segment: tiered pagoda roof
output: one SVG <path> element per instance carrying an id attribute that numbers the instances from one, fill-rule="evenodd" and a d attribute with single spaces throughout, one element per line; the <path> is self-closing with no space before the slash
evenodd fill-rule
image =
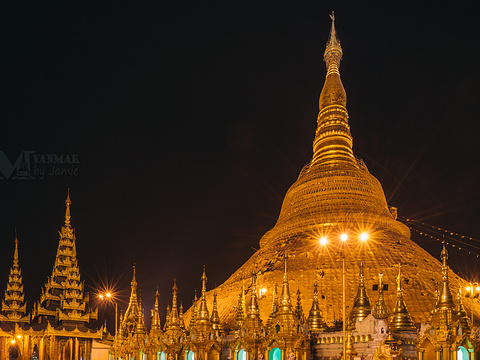
<path id="1" fill-rule="evenodd" d="M 19 263 L 18 244 L 17 231 L 15 228 L 15 247 L 12 267 L 11 267 L 4 298 L 2 301 L 2 310 L 0 316 L 0 322 L 5 322 L 28 323 L 31 317 L 27 314 L 26 305 L 21 271 Z"/>
<path id="2" fill-rule="evenodd" d="M 74 323 L 78 325 L 87 325 L 93 319 L 97 319 L 97 310 L 91 311 L 89 304 L 89 298 L 88 294 L 84 292 L 84 283 L 81 279 L 76 252 L 76 248 L 75 243 L 76 239 L 75 234 L 70 222 L 71 218 L 70 209 L 71 201 L 68 193 L 66 203 L 65 221 L 59 233 L 60 237 L 52 273 L 45 284 L 41 294 L 40 300 L 34 305 L 33 316 L 40 323 L 45 322 L 57 324 L 63 322 Z"/>

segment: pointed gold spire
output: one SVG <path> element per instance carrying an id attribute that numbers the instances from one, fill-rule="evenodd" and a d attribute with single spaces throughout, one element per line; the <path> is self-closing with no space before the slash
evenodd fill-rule
<path id="1" fill-rule="evenodd" d="M 439 301 L 437 306 L 439 310 L 443 310 L 452 309 L 454 306 L 453 298 L 449 288 L 448 265 L 447 266 L 448 253 L 446 249 L 445 244 L 443 244 L 443 248 L 441 253 L 442 265 L 442 285 L 440 293 Z"/>
<path id="2" fill-rule="evenodd" d="M 201 297 L 200 301 L 200 305 L 198 309 L 198 312 L 196 322 L 197 325 L 202 325 L 209 324 L 210 322 L 209 313 L 207 305 L 206 294 L 206 289 L 207 279 L 205 271 L 205 266 L 203 266 L 203 271 L 201 279 L 202 283 Z"/>
<path id="3" fill-rule="evenodd" d="M 301 294 L 300 289 L 297 289 L 297 301 L 295 310 L 295 314 L 298 319 L 302 324 L 305 323 L 305 317 L 301 301 Z"/>
<path id="4" fill-rule="evenodd" d="M 378 292 L 378 297 L 377 301 L 375 305 L 375 317 L 378 319 L 386 319 L 388 318 L 388 314 L 384 298 L 383 291 L 383 273 L 379 273 L 381 274 L 378 274 L 379 279 Z"/>
<path id="5" fill-rule="evenodd" d="M 282 312 L 292 312 L 291 298 L 289 288 L 288 274 L 287 267 L 287 255 L 285 255 L 284 258 L 284 274 L 283 279 L 282 290 L 280 298 L 280 303 L 279 310 Z"/>
<path id="6" fill-rule="evenodd" d="M 142 320 L 138 318 L 141 316 L 141 304 L 139 304 L 139 298 L 137 292 L 137 286 L 135 266 L 133 264 L 132 269 L 131 292 L 128 306 L 120 325 L 122 332 L 127 337 L 132 331 L 136 331 L 139 325 L 138 324 Z"/>
<path id="7" fill-rule="evenodd" d="M 67 193 L 67 197 L 65 201 L 66 206 L 65 219 L 65 226 L 70 226 L 70 218 L 71 220 L 70 208 L 71 202 L 69 194 L 69 189 L 68 187 Z"/>
<path id="8" fill-rule="evenodd" d="M 350 133 L 350 128 L 348 122 L 348 113 L 346 108 L 347 100 L 346 93 L 341 80 L 339 69 L 343 53 L 340 43 L 336 33 L 334 13 L 330 15 L 332 22 L 329 39 L 324 54 L 324 59 L 327 69 L 327 73 L 319 101 L 319 110 L 316 134 L 313 146 L 314 153 L 311 165 L 318 164 L 326 166 L 333 166 L 338 165 L 359 168 L 353 154 L 353 139 Z"/>
<path id="9" fill-rule="evenodd" d="M 158 285 L 155 294 L 155 300 L 154 307 L 151 311 L 151 330 L 156 331 L 160 330 L 161 328 L 161 323 L 159 313 L 159 296 Z"/>
<path id="10" fill-rule="evenodd" d="M 358 289 L 349 318 L 350 325 L 353 329 L 357 320 L 362 321 L 371 313 L 371 305 L 366 291 L 363 264 L 361 261 L 360 267 L 359 278 L 359 282 Z"/>
<path id="11" fill-rule="evenodd" d="M 216 290 L 213 295 L 214 299 L 213 300 L 212 311 L 211 320 L 212 328 L 215 330 L 221 330 L 222 328 L 220 322 L 220 318 L 218 313 L 217 304 L 217 295 Z"/>
<path id="12" fill-rule="evenodd" d="M 15 244 L 14 257 L 13 259 L 14 265 L 18 265 L 19 256 L 18 255 L 18 241 L 17 234 L 17 230 L 15 227 Z"/>
<path id="13" fill-rule="evenodd" d="M 245 315 L 243 303 L 244 291 L 242 285 L 242 290 L 240 294 L 239 293 L 238 302 L 235 311 L 235 321 L 234 328 L 235 330 L 239 330 L 243 326 L 245 318 Z"/>
<path id="14" fill-rule="evenodd" d="M 470 330 L 470 320 L 463 304 L 462 291 L 462 290 L 461 286 L 459 286 L 457 294 L 457 305 L 456 314 L 460 321 L 460 325 L 461 325 L 464 331 L 466 331 Z"/>
<path id="15" fill-rule="evenodd" d="M 401 266 L 399 263 L 398 267 L 397 284 L 397 295 L 396 302 L 391 319 L 389 325 L 389 330 L 393 332 L 401 332 L 405 331 L 410 332 L 415 332 L 416 330 L 412 320 L 404 302 L 403 297 L 403 293 L 401 285 L 402 276 L 401 275 Z"/>
<path id="16" fill-rule="evenodd" d="M 183 308 L 183 304 L 184 303 L 180 302 L 179 315 L 179 325 L 182 330 L 185 329 L 184 316 Z"/>
<path id="17" fill-rule="evenodd" d="M 271 327 L 272 326 L 277 314 L 279 308 L 278 297 L 277 287 L 277 283 L 275 283 L 272 299 L 272 306 L 270 312 L 269 317 L 267 321 L 267 327 Z"/>
<path id="18" fill-rule="evenodd" d="M 174 277 L 173 281 L 172 294 L 172 305 L 170 315 L 170 327 L 174 328 L 178 328 L 180 324 L 179 319 L 177 304 L 177 300 L 178 288 L 176 283 L 176 279 Z"/>
<path id="19" fill-rule="evenodd" d="M 313 299 L 311 308 L 309 312 L 308 323 L 310 331 L 315 333 L 324 331 L 326 328 L 326 324 L 321 311 L 318 301 L 318 296 L 317 283 L 315 280 L 314 286 Z"/>
<path id="20" fill-rule="evenodd" d="M 247 312 L 246 317 L 244 323 L 245 326 L 249 332 L 254 333 L 260 331 L 262 324 L 260 317 L 260 313 L 258 305 L 256 290 L 257 292 L 257 277 L 255 271 L 252 271 L 252 284 L 250 289 L 251 293 L 249 305 L 247 308 Z"/>
<path id="21" fill-rule="evenodd" d="M 193 304 L 191 313 L 191 317 L 188 328 L 190 330 L 192 330 L 195 325 L 197 316 L 197 302 L 198 300 L 197 295 L 197 291 L 195 288 Z"/>

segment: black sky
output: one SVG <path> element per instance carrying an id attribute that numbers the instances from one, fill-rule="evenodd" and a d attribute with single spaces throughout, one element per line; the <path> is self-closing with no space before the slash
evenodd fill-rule
<path id="1" fill-rule="evenodd" d="M 128 297 L 131 266 L 135 261 L 145 307 L 149 310 L 157 283 L 161 292 L 163 308 L 170 293 L 172 277 L 176 277 L 185 305 L 190 305 L 194 288 L 199 287 L 202 265 L 206 265 L 210 288 L 225 281 L 258 247 L 259 238 L 275 223 L 285 193 L 311 155 L 319 97 L 325 74 L 323 53 L 330 25 L 329 13 L 335 9 L 337 29 L 345 53 L 340 70 L 347 95 L 354 150 L 381 182 L 390 204 L 397 207 L 401 216 L 417 219 L 479 239 L 479 167 L 480 31 L 477 2 L 407 2 L 295 1 L 124 2 L 120 1 L 74 2 L 12 2 L 2 5 L 1 114 L 0 148 L 13 162 L 24 149 L 43 154 L 77 154 L 80 160 L 78 176 L 52 176 L 36 181 L 0 181 L 0 228 L 1 250 L 0 290 L 5 286 L 12 258 L 14 226 L 18 228 L 22 269 L 29 306 L 39 298 L 40 288 L 51 273 L 63 218 L 66 189 L 71 188 L 73 225 L 76 229 L 78 255 L 82 276 L 91 290 L 101 281 L 118 281 L 118 288 Z M 434 255 L 438 257 L 439 243 L 418 238 Z M 452 252 L 453 258 L 477 268 L 473 258 Z M 465 266 L 459 267 L 465 276 L 472 276 Z"/>

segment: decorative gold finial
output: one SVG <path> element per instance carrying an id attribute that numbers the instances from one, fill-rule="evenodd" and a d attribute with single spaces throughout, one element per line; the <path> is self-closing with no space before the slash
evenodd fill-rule
<path id="1" fill-rule="evenodd" d="M 378 275 L 379 281 L 378 289 L 379 293 L 375 308 L 375 317 L 378 319 L 387 319 L 388 317 L 388 313 L 387 311 L 383 293 L 383 273 L 379 273 Z"/>
<path id="2" fill-rule="evenodd" d="M 17 230 L 15 227 L 15 242 L 14 259 L 14 265 L 17 265 L 18 263 L 19 256 L 18 253 L 18 241 L 17 234 Z"/>
<path id="3" fill-rule="evenodd" d="M 363 261 L 360 265 L 359 278 L 359 282 L 358 289 L 349 318 L 350 322 L 349 326 L 353 328 L 355 327 L 356 319 L 361 321 L 367 317 L 371 312 L 371 305 L 366 291 L 364 275 L 363 266 Z"/>
<path id="4" fill-rule="evenodd" d="M 136 273 L 135 262 L 132 267 L 133 267 L 133 275 L 131 283 L 132 287 L 135 287 L 135 289 L 137 285 L 136 278 Z"/>
<path id="5" fill-rule="evenodd" d="M 416 329 L 413 323 L 412 319 L 409 314 L 403 299 L 403 292 L 401 286 L 401 266 L 402 265 L 398 264 L 397 287 L 397 297 L 392 317 L 389 326 L 389 330 L 396 332 L 404 332 L 402 331 L 411 332 L 415 332 Z"/>
<path id="6" fill-rule="evenodd" d="M 69 187 L 67 190 L 67 197 L 65 201 L 66 206 L 65 221 L 65 225 L 68 226 L 70 225 L 71 214 L 70 213 L 70 208 L 71 202 L 69 194 Z"/>

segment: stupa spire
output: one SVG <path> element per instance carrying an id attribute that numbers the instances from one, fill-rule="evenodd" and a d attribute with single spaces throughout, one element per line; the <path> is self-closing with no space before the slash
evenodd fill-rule
<path id="1" fill-rule="evenodd" d="M 285 312 L 291 312 L 292 310 L 291 299 L 289 289 L 288 275 L 287 266 L 287 255 L 285 255 L 284 260 L 284 271 L 282 288 L 282 292 L 280 298 L 280 308 L 279 306 L 280 311 Z"/>
<path id="2" fill-rule="evenodd" d="M 464 330 L 470 330 L 470 321 L 467 313 L 465 308 L 463 304 L 462 294 L 462 290 L 461 286 L 459 286 L 457 294 L 457 315 L 460 321 L 460 323 Z"/>
<path id="3" fill-rule="evenodd" d="M 278 298 L 277 287 L 277 283 L 275 283 L 272 299 L 272 306 L 270 312 L 269 317 L 267 321 L 267 327 L 270 327 L 273 323 L 276 317 L 279 307 Z"/>
<path id="4" fill-rule="evenodd" d="M 197 295 L 197 291 L 195 288 L 194 295 L 193 305 L 192 307 L 191 316 L 188 328 L 189 328 L 189 330 L 193 329 L 194 325 L 195 326 L 197 315 L 197 302 L 198 300 Z"/>
<path id="5" fill-rule="evenodd" d="M 445 244 L 443 244 L 443 248 L 441 253 L 442 265 L 442 285 L 440 293 L 439 301 L 437 306 L 439 310 L 443 310 L 452 309 L 454 306 L 453 298 L 449 288 L 448 266 L 447 261 L 448 257 L 448 253 L 446 249 Z"/>
<path id="6" fill-rule="evenodd" d="M 324 53 L 324 59 L 327 69 L 327 73 L 324 85 L 319 100 L 319 110 L 316 134 L 313 146 L 314 153 L 312 163 L 330 166 L 339 165 L 351 167 L 358 167 L 353 154 L 353 139 L 351 135 L 348 120 L 348 113 L 346 107 L 347 99 L 345 90 L 341 81 L 339 69 L 341 60 L 343 55 L 343 51 L 336 33 L 334 12 L 330 16 L 332 21 L 330 34 Z"/>
<path id="7" fill-rule="evenodd" d="M 243 296 L 244 290 L 242 285 L 242 290 L 238 297 L 238 302 L 236 307 L 235 316 L 235 321 L 234 328 L 238 330 L 239 329 L 243 326 L 245 315 L 243 303 Z"/>
<path id="8" fill-rule="evenodd" d="M 179 315 L 179 325 L 181 329 L 185 329 L 184 317 L 183 304 L 184 303 L 180 302 Z"/>
<path id="9" fill-rule="evenodd" d="M 256 273 L 252 270 L 252 278 L 251 293 L 249 305 L 247 309 L 247 312 L 244 324 L 248 331 L 253 332 L 259 331 L 262 325 L 260 317 L 260 313 L 258 305 L 256 290 L 257 292 L 257 278 Z"/>
<path id="10" fill-rule="evenodd" d="M 179 319 L 177 304 L 177 300 L 178 288 L 176 283 L 176 279 L 174 278 L 173 282 L 172 293 L 172 305 L 170 315 L 170 324 L 168 324 L 172 327 L 179 327 L 180 322 Z"/>
<path id="11" fill-rule="evenodd" d="M 358 289 L 351 312 L 349 317 L 351 326 L 354 328 L 356 320 L 362 321 L 364 319 L 371 313 L 371 306 L 370 301 L 367 294 L 365 284 L 365 279 L 363 266 L 363 262 L 361 262 L 360 267 L 359 278 L 359 282 Z"/>
<path id="12" fill-rule="evenodd" d="M 200 305 L 198 309 L 198 313 L 196 321 L 196 324 L 209 324 L 210 321 L 208 308 L 207 306 L 206 291 L 206 287 L 207 279 L 205 271 L 205 266 L 203 266 L 203 271 L 201 279 L 202 283 L 201 297 L 200 301 Z"/>
<path id="13" fill-rule="evenodd" d="M 212 328 L 215 330 L 221 330 L 220 318 L 218 313 L 217 302 L 217 294 L 218 293 L 214 292 L 213 297 L 214 297 L 213 301 L 212 310 L 211 320 Z"/>
<path id="14" fill-rule="evenodd" d="M 305 323 L 305 317 L 301 301 L 301 293 L 300 289 L 297 289 L 297 301 L 295 310 L 295 314 L 298 319 L 302 324 Z"/>
<path id="15" fill-rule="evenodd" d="M 377 301 L 375 305 L 375 317 L 378 319 L 386 319 L 388 318 L 388 314 L 385 302 L 383 291 L 383 273 L 379 273 L 381 274 L 378 274 L 379 281 L 378 290 L 378 297 Z"/>
<path id="16" fill-rule="evenodd" d="M 410 331 L 416 331 L 415 327 L 403 299 L 403 293 L 401 285 L 402 276 L 401 275 L 401 266 L 399 263 L 398 267 L 397 284 L 397 296 L 396 301 L 391 320 L 389 326 L 389 331 L 395 332 Z"/>
<path id="17" fill-rule="evenodd" d="M 308 324 L 311 332 L 320 332 L 326 330 L 326 324 L 321 312 L 320 307 L 318 301 L 318 296 L 317 283 L 315 280 L 314 286 L 313 299 L 311 308 L 309 312 L 308 320 Z"/>
<path id="18" fill-rule="evenodd" d="M 154 307 L 151 312 L 151 329 L 155 331 L 157 331 L 161 329 L 161 323 L 159 313 L 159 296 L 158 285 L 155 294 L 155 300 Z"/>

